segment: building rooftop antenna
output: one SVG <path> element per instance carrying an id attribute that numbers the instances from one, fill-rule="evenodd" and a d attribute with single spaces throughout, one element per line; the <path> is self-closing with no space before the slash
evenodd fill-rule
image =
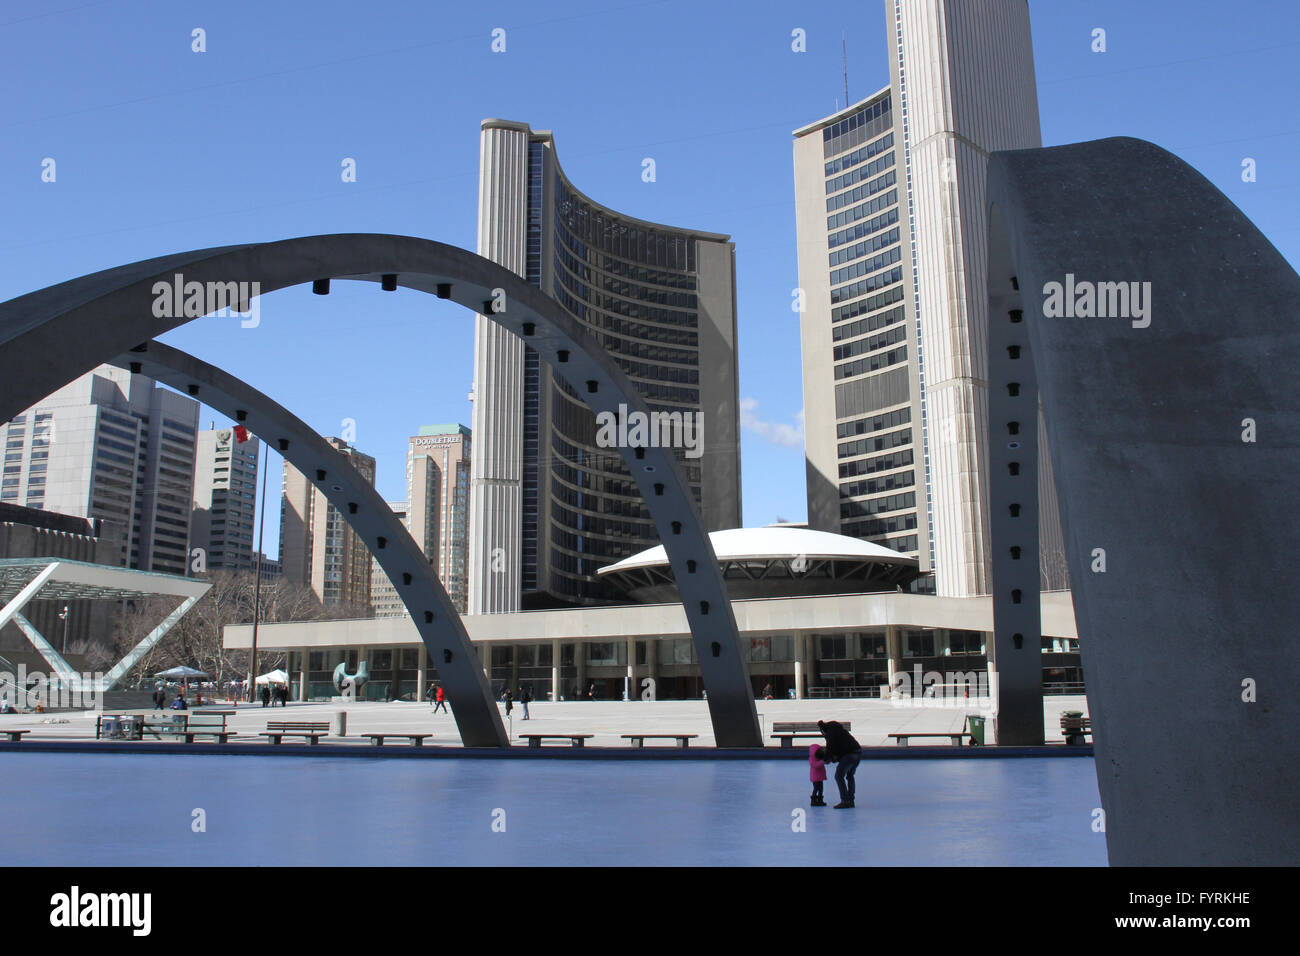
<path id="1" fill-rule="evenodd" d="M 847 68 L 846 34 L 842 32 L 842 49 L 843 71 L 845 99 L 846 109 L 849 101 L 848 87 Z"/>

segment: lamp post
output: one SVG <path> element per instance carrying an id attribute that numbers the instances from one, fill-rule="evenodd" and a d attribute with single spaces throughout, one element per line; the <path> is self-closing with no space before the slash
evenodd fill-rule
<path id="1" fill-rule="evenodd" d="M 263 454 L 259 455 L 259 463 L 263 470 L 263 477 L 260 508 L 255 584 L 255 600 L 250 660 L 250 672 L 248 682 L 248 702 L 253 702 L 256 698 L 257 643 L 260 614 L 260 592 L 262 576 L 262 555 L 264 532 L 267 475 L 270 470 Z M 262 452 L 267 447 L 263 441 Z"/>
<path id="2" fill-rule="evenodd" d="M 63 634 L 62 653 L 66 658 L 67 650 L 67 643 L 70 614 L 70 605 L 65 604 L 57 616 L 64 622 Z"/>

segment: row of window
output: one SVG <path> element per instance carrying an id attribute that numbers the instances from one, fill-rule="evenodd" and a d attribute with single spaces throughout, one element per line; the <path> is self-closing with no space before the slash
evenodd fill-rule
<path id="1" fill-rule="evenodd" d="M 871 355 L 835 367 L 835 380 L 839 380 L 874 371 L 906 361 L 908 353 L 907 346 L 903 345 L 895 349 Z M 903 331 L 900 327 L 899 332 Z"/>
<path id="2" fill-rule="evenodd" d="M 856 243 L 852 246 L 832 251 L 828 258 L 828 265 L 832 268 L 884 247 L 897 240 L 896 234 L 894 239 L 890 240 L 879 237 Z M 854 238 L 864 237 L 898 222 L 899 216 L 899 209 L 895 207 L 867 222 L 853 227 L 857 234 Z"/>
<path id="3" fill-rule="evenodd" d="M 915 512 L 882 519 L 868 519 L 849 522 L 842 524 L 841 533 L 848 536 L 861 538 L 876 535 L 883 535 L 917 528 L 917 518 Z M 916 549 L 916 537 L 912 536 L 906 539 L 879 542 L 899 551 L 910 551 Z"/>
<path id="4" fill-rule="evenodd" d="M 871 258 L 862 260 L 840 269 L 833 270 L 830 274 L 830 284 L 834 286 L 871 273 L 889 264 L 901 261 L 901 246 L 896 246 Z M 890 230 L 894 235 L 894 241 L 897 242 L 897 230 Z M 833 301 L 840 301 L 834 299 L 834 292 L 832 296 Z"/>
<path id="5" fill-rule="evenodd" d="M 911 407 L 907 406 L 891 412 L 844 422 L 837 425 L 837 438 L 844 438 L 873 432 L 911 422 Z"/>
<path id="6" fill-rule="evenodd" d="M 900 266 L 887 271 L 879 273 L 832 291 L 831 302 L 836 303 L 850 299 L 866 293 L 872 292 L 891 284 L 902 280 L 902 270 Z"/>
<path id="7" fill-rule="evenodd" d="M 869 438 L 857 439 L 852 441 L 842 442 L 838 445 L 838 458 L 843 459 L 910 444 L 912 440 L 912 432 L 911 427 Z"/>
<path id="8" fill-rule="evenodd" d="M 849 187 L 894 165 L 895 161 L 895 154 L 892 152 L 826 183 L 828 195 Z M 844 194 L 852 198 L 837 197 L 837 201 L 832 205 L 831 200 L 827 199 L 827 211 L 831 212 L 872 193 L 855 196 Z"/>
<path id="9" fill-rule="evenodd" d="M 913 469 L 903 472 L 898 472 L 876 478 L 861 480 L 840 485 L 839 496 L 843 498 L 858 497 L 901 488 L 912 487 L 915 483 L 915 473 Z"/>
<path id="10" fill-rule="evenodd" d="M 872 315 L 865 319 L 833 328 L 833 341 L 842 341 L 846 339 L 855 339 L 859 336 L 896 324 L 905 318 L 905 307 L 900 305 L 891 310 Z M 851 345 L 834 347 L 834 360 L 851 357 L 869 349 L 859 347 L 860 343 L 855 341 Z M 902 290 L 901 286 L 896 289 L 901 294 Z"/>
<path id="11" fill-rule="evenodd" d="M 894 469 L 914 463 L 914 457 L 913 450 L 909 448 L 891 454 L 838 464 L 839 478 L 851 478 L 856 476 Z"/>
<path id="12" fill-rule="evenodd" d="M 830 198 L 826 199 L 826 211 L 831 214 L 836 210 L 874 195 L 891 186 L 897 182 L 897 172 L 892 169 L 878 177 L 862 184 L 853 189 Z M 893 159 L 892 153 L 886 158 L 892 165 Z M 828 219 L 828 228 L 834 228 L 830 223 Z"/>
<path id="13" fill-rule="evenodd" d="M 915 507 L 916 497 L 914 491 L 905 493 L 872 499 L 865 501 L 847 501 L 841 502 L 840 511 L 841 518 L 850 518 L 863 517 Z"/>
<path id="14" fill-rule="evenodd" d="M 899 324 L 885 332 L 856 340 L 848 345 L 835 348 L 836 359 L 849 358 L 878 350 L 905 341 L 907 333 L 906 326 Z M 845 376 L 857 373 L 845 372 Z"/>
<path id="15" fill-rule="evenodd" d="M 835 214 L 827 218 L 827 229 L 838 229 L 849 224 L 874 215 L 889 207 L 897 204 L 898 194 L 895 188 L 886 193 L 859 205 Z M 834 241 L 837 235 L 846 237 L 848 230 L 842 233 L 832 235 L 830 246 L 834 246 L 857 237 L 841 238 L 838 242 Z"/>
<path id="16" fill-rule="evenodd" d="M 893 133 L 891 132 L 884 137 L 876 140 L 852 152 L 826 163 L 824 173 L 825 177 L 831 177 L 851 167 L 867 160 L 893 146 L 894 140 Z M 828 188 L 828 193 L 836 190 Z"/>

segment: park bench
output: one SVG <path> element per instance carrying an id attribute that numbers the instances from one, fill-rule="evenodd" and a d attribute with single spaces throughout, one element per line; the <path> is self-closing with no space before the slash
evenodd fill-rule
<path id="1" fill-rule="evenodd" d="M 572 747 L 583 748 L 586 740 L 592 738 L 594 734 L 571 734 L 558 733 L 554 734 L 523 734 L 519 735 L 521 739 L 527 739 L 529 742 L 528 747 L 533 748 L 540 747 L 542 739 L 553 739 L 570 740 Z"/>
<path id="2" fill-rule="evenodd" d="M 310 745 L 317 745 L 320 737 L 328 735 L 329 727 L 329 722 L 295 721 L 269 721 L 265 732 L 259 734 L 268 738 L 270 743 L 278 746 L 284 736 L 303 737 L 307 739 Z"/>
<path id="3" fill-rule="evenodd" d="M 224 744 L 234 733 L 226 728 L 226 718 L 233 712 L 225 711 L 207 711 L 207 712 L 189 714 L 185 731 L 185 739 L 187 743 L 194 743 L 196 736 L 208 736 L 216 738 L 217 742 Z"/>
<path id="4" fill-rule="evenodd" d="M 1067 745 L 1077 746 L 1086 744 L 1086 737 L 1092 735 L 1090 717 L 1084 715 L 1080 712 L 1064 712 L 1060 718 L 1060 725 Z"/>
<path id="5" fill-rule="evenodd" d="M 632 740 L 631 747 L 638 748 L 642 747 L 645 739 L 676 739 L 678 748 L 689 748 L 689 740 L 697 738 L 698 734 L 626 734 L 620 735 L 625 739 Z"/>
<path id="6" fill-rule="evenodd" d="M 422 746 L 425 739 L 435 735 L 429 733 L 369 733 L 360 735 L 370 739 L 373 745 L 378 746 L 383 746 L 386 738 L 391 738 L 408 739 L 414 747 L 418 747 Z"/>
<path id="7" fill-rule="evenodd" d="M 908 739 L 913 737 L 924 738 L 929 737 L 950 738 L 952 746 L 961 746 L 963 739 L 971 738 L 972 734 L 958 731 L 956 732 L 896 733 L 888 734 L 890 738 L 895 738 L 898 746 L 908 746 Z"/>
<path id="8" fill-rule="evenodd" d="M 782 748 L 791 748 L 795 739 L 822 739 L 822 735 L 818 728 L 817 722 L 773 722 L 772 727 L 773 732 L 770 736 L 775 739 L 780 739 Z M 851 729 L 851 722 L 841 722 L 841 726 L 847 731 Z"/>
<path id="9" fill-rule="evenodd" d="M 0 730 L 0 734 L 7 735 L 10 742 L 21 743 L 24 735 L 25 735 L 31 732 L 28 730 L 16 730 L 6 729 Z"/>

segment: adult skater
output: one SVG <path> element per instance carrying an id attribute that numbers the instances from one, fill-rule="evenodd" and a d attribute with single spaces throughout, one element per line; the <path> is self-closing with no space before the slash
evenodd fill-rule
<path id="1" fill-rule="evenodd" d="M 824 761 L 837 763 L 835 778 L 840 796 L 840 803 L 834 805 L 836 809 L 854 808 L 855 786 L 854 776 L 861 758 L 861 746 L 851 734 L 837 721 L 818 721 L 818 727 L 826 741 Z"/>

